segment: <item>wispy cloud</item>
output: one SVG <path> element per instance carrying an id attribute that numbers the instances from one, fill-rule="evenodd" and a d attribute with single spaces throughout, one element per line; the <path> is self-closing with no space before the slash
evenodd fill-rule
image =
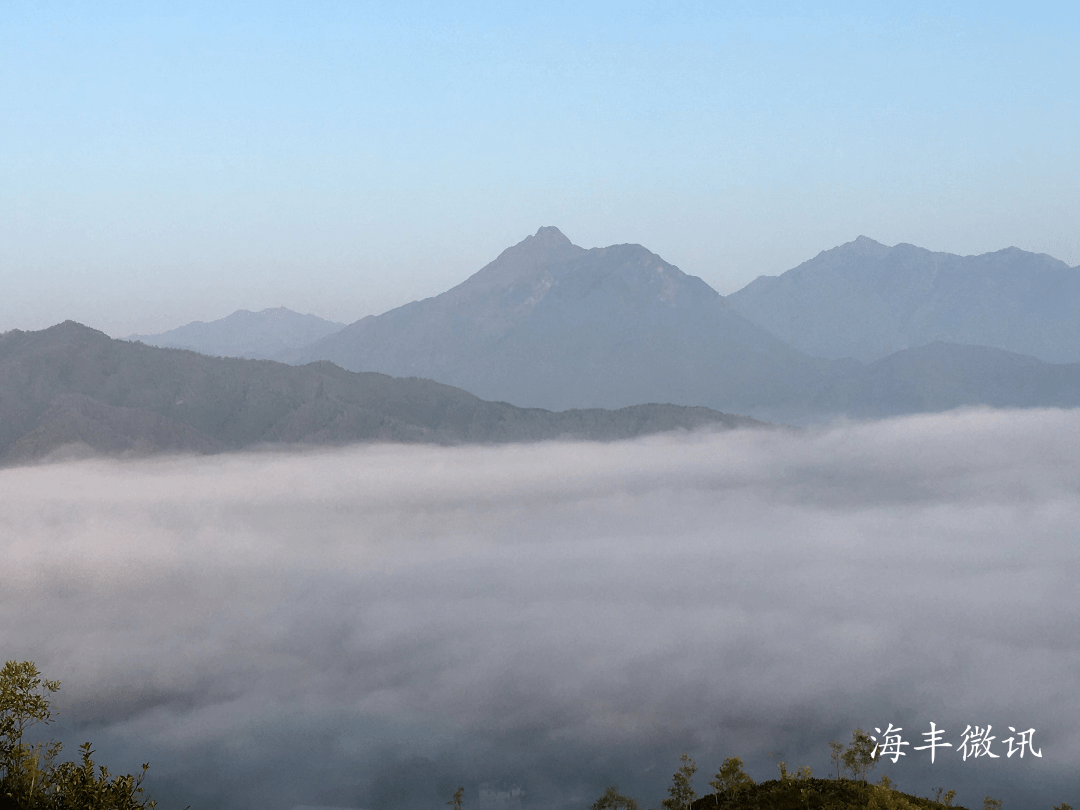
<path id="1" fill-rule="evenodd" d="M 137 462 L 79 462 L 0 471 L 0 639 L 4 658 L 31 659 L 65 683 L 57 699 L 64 721 L 55 733 L 73 745 L 88 736 L 113 767 L 133 770 L 148 757 L 156 796 L 198 807 L 281 807 L 318 802 L 376 807 L 439 807 L 462 782 L 474 807 L 476 784 L 500 780 L 525 786 L 530 806 L 586 806 L 611 782 L 655 804 L 685 749 L 700 761 L 699 792 L 724 756 L 743 755 L 757 778 L 772 778 L 767 752 L 825 774 L 828 740 L 859 726 L 902 724 L 913 742 L 935 720 L 956 744 L 966 723 L 1035 726 L 1044 757 L 963 763 L 958 756 L 877 766 L 910 791 L 955 785 L 968 805 L 987 795 L 1075 801 L 1062 792 L 1080 760 L 1079 641 L 1080 413 L 971 411 L 801 432 L 749 431 L 619 443 L 447 448 L 380 446 L 307 454 L 259 454 Z"/>

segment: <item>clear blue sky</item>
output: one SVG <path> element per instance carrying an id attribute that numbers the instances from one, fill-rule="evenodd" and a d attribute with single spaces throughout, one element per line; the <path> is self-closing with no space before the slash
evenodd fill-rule
<path id="1" fill-rule="evenodd" d="M 727 294 L 761 274 L 776 274 L 857 235 L 966 254 L 1017 246 L 1080 264 L 1080 19 L 1076 4 L 542 2 L 538 3 L 300 2 L 4 2 L 0 4 L 0 329 L 40 328 L 69 317 L 118 335 L 161 330 L 234 311 L 282 305 L 346 321 L 443 291 L 542 225 L 557 225 L 578 245 L 639 242 Z"/>

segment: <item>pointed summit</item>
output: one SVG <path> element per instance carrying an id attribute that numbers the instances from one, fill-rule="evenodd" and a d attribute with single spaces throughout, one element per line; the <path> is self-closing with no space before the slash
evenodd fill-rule
<path id="1" fill-rule="evenodd" d="M 535 234 L 527 237 L 520 242 L 505 250 L 502 255 L 516 255 L 536 257 L 556 257 L 561 258 L 573 253 L 583 250 L 572 243 L 556 226 L 544 226 L 539 228 Z"/>
<path id="2" fill-rule="evenodd" d="M 886 248 L 886 246 L 864 235 L 860 235 L 852 242 L 848 243 L 849 246 L 865 250 L 882 248 Z"/>
<path id="3" fill-rule="evenodd" d="M 559 229 L 553 226 L 543 226 L 533 235 L 506 249 L 495 259 L 456 288 L 462 292 L 481 292 L 495 288 L 504 288 L 520 283 L 535 282 L 546 269 L 586 253 L 585 249 L 574 245 Z"/>
<path id="4" fill-rule="evenodd" d="M 539 243 L 555 245 L 572 245 L 570 241 L 557 227 L 551 226 L 541 226 L 534 236 L 530 238 Z"/>

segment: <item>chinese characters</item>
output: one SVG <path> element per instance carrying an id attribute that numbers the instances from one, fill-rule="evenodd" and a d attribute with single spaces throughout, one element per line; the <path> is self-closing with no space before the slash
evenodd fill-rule
<path id="1" fill-rule="evenodd" d="M 993 726 L 967 725 L 958 746 L 944 740 L 945 729 L 939 729 L 935 722 L 930 722 L 930 731 L 922 732 L 925 745 L 911 747 L 912 751 L 929 751 L 931 763 L 935 762 L 938 749 L 950 748 L 964 760 L 982 758 L 997 759 L 1002 756 L 990 749 L 998 735 L 991 734 Z M 901 733 L 903 729 L 889 723 L 884 733 L 878 726 L 873 729 L 882 736 L 882 740 L 870 734 L 870 739 L 876 744 L 871 756 L 875 758 L 891 758 L 893 764 L 908 753 L 902 748 L 912 745 L 903 739 Z M 1014 727 L 1008 726 L 1013 735 L 999 742 L 999 747 L 1008 744 L 1007 759 L 1017 753 L 1022 760 L 1026 752 L 1035 757 L 1042 757 L 1041 748 L 1036 750 L 1033 744 L 1034 728 L 1019 732 Z"/>

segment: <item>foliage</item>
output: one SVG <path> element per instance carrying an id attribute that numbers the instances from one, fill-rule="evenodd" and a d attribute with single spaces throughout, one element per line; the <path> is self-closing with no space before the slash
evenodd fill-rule
<path id="1" fill-rule="evenodd" d="M 836 769 L 836 779 L 841 778 L 842 755 L 844 747 L 842 742 L 835 740 L 829 741 L 830 753 L 830 759 Z"/>
<path id="2" fill-rule="evenodd" d="M 690 810 L 697 795 L 692 786 L 692 778 L 698 768 L 689 755 L 685 753 L 680 757 L 681 765 L 673 776 L 672 783 L 669 789 L 669 798 L 662 801 L 662 806 L 668 810 Z"/>
<path id="3" fill-rule="evenodd" d="M 144 764 L 139 775 L 111 776 L 105 766 L 96 766 L 91 757 L 93 751 L 89 742 L 80 746 L 80 761 L 54 764 L 63 747 L 59 742 L 31 745 L 23 741 L 27 730 L 37 724 L 48 724 L 53 716 L 48 697 L 59 689 L 60 682 L 44 679 L 34 663 L 7 661 L 0 673 L 0 799 L 22 810 L 147 810 L 156 804 L 144 795 L 142 783 L 149 764 Z"/>
<path id="4" fill-rule="evenodd" d="M 943 794 L 944 788 L 940 787 L 936 789 L 936 799 L 942 804 L 947 807 L 951 807 L 957 791 L 951 789 Z"/>
<path id="5" fill-rule="evenodd" d="M 634 799 L 620 794 L 616 786 L 612 786 L 607 789 L 603 795 L 592 804 L 590 810 L 638 810 L 638 804 Z"/>
<path id="6" fill-rule="evenodd" d="M 866 775 L 875 762 L 872 741 L 858 728 L 853 733 L 852 745 L 845 751 L 839 742 L 830 742 L 833 765 L 851 773 L 854 778 L 847 778 L 841 775 L 828 779 L 814 778 L 808 765 L 790 773 L 785 763 L 777 763 L 781 778 L 757 783 L 743 771 L 743 761 L 737 757 L 726 759 L 711 784 L 716 792 L 694 801 L 691 810 L 965 810 L 952 804 L 957 791 L 937 788 L 935 798 L 924 798 L 900 792 L 888 776 L 882 776 L 877 784 L 867 784 Z M 1002 810 L 1002 801 L 987 797 L 982 810 Z M 1073 810 L 1069 804 L 1061 804 L 1052 810 Z"/>
<path id="7" fill-rule="evenodd" d="M 787 782 L 788 778 L 787 764 L 784 760 L 776 763 L 778 769 L 780 782 L 784 783 Z"/>
<path id="8" fill-rule="evenodd" d="M 754 780 L 744 771 L 742 758 L 737 757 L 730 757 L 725 759 L 710 785 L 714 788 L 717 799 L 722 797 L 735 798 L 743 791 L 754 784 Z"/>
<path id="9" fill-rule="evenodd" d="M 0 672 L 0 758 L 0 776 L 6 776 L 23 744 L 24 733 L 35 724 L 51 722 L 52 716 L 47 696 L 58 691 L 61 682 L 42 679 L 36 666 L 31 662 L 7 661 Z"/>
<path id="10" fill-rule="evenodd" d="M 876 746 L 867 733 L 860 729 L 854 729 L 852 736 L 852 742 L 840 757 L 845 769 L 852 774 L 854 779 L 865 782 L 869 771 L 873 769 L 880 755 L 875 753 Z"/>
<path id="11" fill-rule="evenodd" d="M 445 803 L 454 810 L 462 810 L 464 791 L 464 786 L 459 786 L 452 796 L 451 800 Z"/>
<path id="12" fill-rule="evenodd" d="M 911 803 L 907 797 L 892 789 L 887 784 L 872 787 L 866 804 L 867 810 L 916 810 L 917 805 Z"/>
<path id="13" fill-rule="evenodd" d="M 945 805 L 930 799 L 905 794 L 885 785 L 871 785 L 849 779 L 828 779 L 797 776 L 793 779 L 790 775 L 785 781 L 772 780 L 755 784 L 744 789 L 737 797 L 731 798 L 710 795 L 696 801 L 692 810 L 804 810 L 808 807 L 812 810 L 944 810 Z"/>

